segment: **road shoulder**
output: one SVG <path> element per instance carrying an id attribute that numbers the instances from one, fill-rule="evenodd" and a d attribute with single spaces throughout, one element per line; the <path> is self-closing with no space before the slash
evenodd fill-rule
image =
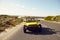
<path id="1" fill-rule="evenodd" d="M 4 40 L 14 33 L 19 29 L 20 29 L 20 28 L 22 24 L 22 23 L 18 25 L 16 25 L 16 27 L 11 28 L 13 29 L 8 29 L 1 33 L 0 36 L 0 40 Z"/>

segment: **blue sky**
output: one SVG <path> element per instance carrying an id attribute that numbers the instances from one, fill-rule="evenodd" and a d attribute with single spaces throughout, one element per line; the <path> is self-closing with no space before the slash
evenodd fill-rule
<path id="1" fill-rule="evenodd" d="M 4 14 L 15 15 L 24 15 L 37 16 L 42 16 L 55 15 L 60 15 L 60 0 L 0 0 L 0 14 Z"/>

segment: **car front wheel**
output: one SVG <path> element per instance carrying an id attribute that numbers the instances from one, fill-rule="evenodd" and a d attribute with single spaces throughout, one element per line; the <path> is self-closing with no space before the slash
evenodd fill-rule
<path id="1" fill-rule="evenodd" d="M 40 24 L 39 26 L 39 32 L 43 31 L 42 30 L 42 26 Z"/>
<path id="2" fill-rule="evenodd" d="M 23 29 L 24 33 L 26 33 L 26 28 L 25 24 Z"/>

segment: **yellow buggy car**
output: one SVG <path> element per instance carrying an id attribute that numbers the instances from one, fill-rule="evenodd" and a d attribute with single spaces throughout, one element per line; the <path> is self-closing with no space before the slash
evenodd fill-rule
<path id="1" fill-rule="evenodd" d="M 39 32 L 37 31 L 41 32 L 42 31 L 42 27 L 40 21 L 38 21 L 34 18 L 26 18 L 26 22 L 25 20 L 23 30 L 25 34 L 27 31 L 27 30 L 32 31 L 36 32 L 35 31 Z"/>

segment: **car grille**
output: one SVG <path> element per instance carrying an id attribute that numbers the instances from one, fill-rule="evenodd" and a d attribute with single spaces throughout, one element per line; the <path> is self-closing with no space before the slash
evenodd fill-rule
<path id="1" fill-rule="evenodd" d="M 37 25 L 28 25 L 31 27 L 37 27 Z"/>

